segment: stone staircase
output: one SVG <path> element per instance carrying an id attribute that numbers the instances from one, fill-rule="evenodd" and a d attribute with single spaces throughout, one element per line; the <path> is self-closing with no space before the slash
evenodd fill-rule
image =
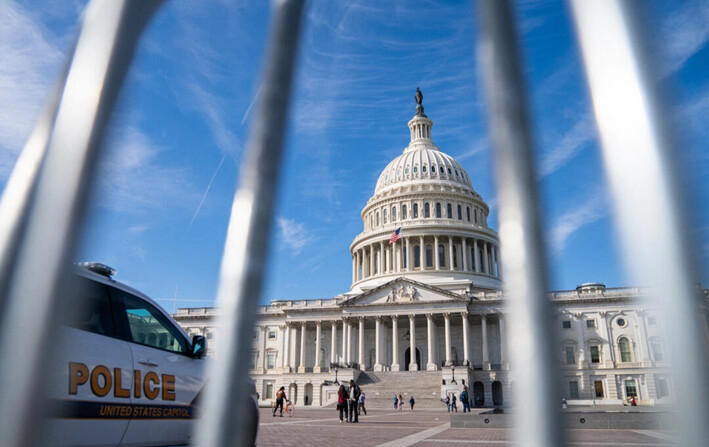
<path id="1" fill-rule="evenodd" d="M 415 408 L 441 408 L 445 405 L 441 401 L 441 371 L 406 371 L 402 372 L 363 372 L 356 382 L 365 393 L 367 408 L 388 409 L 393 409 L 394 394 L 402 394 L 404 402 L 404 408 L 409 409 L 409 399 L 412 395 L 415 400 Z"/>

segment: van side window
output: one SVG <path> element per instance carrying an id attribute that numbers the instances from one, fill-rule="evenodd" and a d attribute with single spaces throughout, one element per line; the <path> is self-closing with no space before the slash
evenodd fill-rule
<path id="1" fill-rule="evenodd" d="M 187 348 L 186 341 L 182 335 L 167 319 L 164 315 L 153 306 L 145 301 L 130 294 L 116 290 L 121 296 L 130 332 L 131 341 L 156 348 L 174 352 L 183 353 L 187 352 Z"/>
<path id="2" fill-rule="evenodd" d="M 64 311 L 68 313 L 62 319 L 64 324 L 74 328 L 101 335 L 110 336 L 114 336 L 114 323 L 107 289 L 104 285 L 75 276 L 71 282 L 70 287 L 78 295 L 75 301 L 76 305 L 74 309 Z"/>

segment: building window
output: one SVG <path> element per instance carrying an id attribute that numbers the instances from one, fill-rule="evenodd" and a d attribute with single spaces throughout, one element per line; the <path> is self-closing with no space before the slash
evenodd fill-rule
<path id="1" fill-rule="evenodd" d="M 422 167 L 422 172 L 425 173 L 427 172 L 427 167 L 428 166 L 424 165 Z"/>
<path id="2" fill-rule="evenodd" d="M 388 213 L 387 209 L 384 209 L 383 212 L 383 222 L 385 225 L 388 221 Z"/>
<path id="3" fill-rule="evenodd" d="M 440 267 L 445 267 L 446 265 L 445 247 L 441 244 L 438 248 L 439 260 Z"/>
<path id="4" fill-rule="evenodd" d="M 425 218 L 429 218 L 430 216 L 430 205 L 429 203 L 425 203 L 424 206 L 424 216 Z"/>
<path id="5" fill-rule="evenodd" d="M 575 363 L 575 351 L 574 347 L 565 347 L 566 364 L 570 365 Z"/>
<path id="6" fill-rule="evenodd" d="M 458 205 L 457 208 L 457 216 L 458 220 L 462 220 L 462 209 L 461 205 Z"/>
<path id="7" fill-rule="evenodd" d="M 453 245 L 453 267 L 454 269 L 458 269 L 459 268 L 458 257 L 458 250 L 457 245 Z"/>
<path id="8" fill-rule="evenodd" d="M 627 325 L 627 321 L 623 318 L 618 318 L 616 321 L 619 327 L 625 327 Z"/>
<path id="9" fill-rule="evenodd" d="M 380 225 L 379 221 L 380 223 L 380 215 L 378 211 L 376 214 L 376 226 L 379 226 Z"/>
<path id="10" fill-rule="evenodd" d="M 655 376 L 656 382 L 656 393 L 658 398 L 661 398 L 669 396 L 669 390 L 667 380 L 665 377 L 659 376 Z"/>
<path id="11" fill-rule="evenodd" d="M 441 218 L 442 216 L 442 212 L 441 205 L 440 203 L 436 203 L 436 218 Z"/>
<path id="12" fill-rule="evenodd" d="M 478 216 L 477 209 L 474 209 L 474 223 L 478 224 Z"/>
<path id="13" fill-rule="evenodd" d="M 414 248 L 414 268 L 420 268 L 420 247 L 419 245 L 415 245 Z"/>
<path id="14" fill-rule="evenodd" d="M 664 361 L 664 352 L 662 344 L 659 340 L 650 340 L 650 348 L 652 355 L 654 361 L 659 362 Z"/>
<path id="15" fill-rule="evenodd" d="M 432 267 L 433 265 L 433 250 L 432 245 L 428 244 L 427 246 L 426 244 L 426 267 Z"/>
<path id="16" fill-rule="evenodd" d="M 392 220 L 395 221 L 397 220 L 397 209 L 398 208 L 394 207 L 392 209 Z"/>
<path id="17" fill-rule="evenodd" d="M 418 173 L 418 166 L 414 166 L 413 170 L 414 174 Z"/>
<path id="18" fill-rule="evenodd" d="M 626 393 L 626 397 L 633 397 L 637 398 L 638 396 L 636 381 L 635 379 L 629 379 L 624 381 Z"/>
<path id="19" fill-rule="evenodd" d="M 622 337 L 619 341 L 618 344 L 621 356 L 621 362 L 632 362 L 632 355 L 631 346 L 629 341 L 626 337 Z"/>
<path id="20" fill-rule="evenodd" d="M 452 211 L 452 206 L 449 202 L 449 204 L 447 204 L 447 218 L 451 219 L 453 218 Z"/>
<path id="21" fill-rule="evenodd" d="M 471 220 L 470 207 L 466 207 L 466 209 L 467 221 L 470 222 Z"/>
<path id="22" fill-rule="evenodd" d="M 476 265 L 475 248 L 473 247 L 471 247 L 470 252 L 470 258 L 472 262 L 471 269 L 473 272 L 476 271 Z"/>
<path id="23" fill-rule="evenodd" d="M 413 205 L 413 218 L 418 218 L 418 204 L 416 203 L 414 204 Z"/>
<path id="24" fill-rule="evenodd" d="M 578 382 L 576 381 L 570 381 L 569 384 L 569 395 L 570 399 L 579 399 L 579 393 Z"/>
<path id="25" fill-rule="evenodd" d="M 599 346 L 592 346 L 590 347 L 591 359 L 591 363 L 600 363 L 600 351 Z"/>
<path id="26" fill-rule="evenodd" d="M 256 367 L 258 356 L 258 352 L 252 352 L 250 358 L 250 369 L 254 370 Z"/>
<path id="27" fill-rule="evenodd" d="M 563 321 L 562 322 L 562 328 L 565 329 L 571 329 L 571 321 L 569 320 L 565 320 Z"/>
<path id="28" fill-rule="evenodd" d="M 277 338 L 277 334 L 276 331 L 272 330 L 269 330 L 268 333 L 268 339 L 270 340 L 274 340 Z"/>
<path id="29" fill-rule="evenodd" d="M 258 340 L 259 336 L 259 332 L 258 331 L 254 331 L 253 336 L 253 340 Z"/>
<path id="30" fill-rule="evenodd" d="M 402 206 L 402 220 L 408 219 L 407 218 L 407 205 L 405 204 L 403 205 Z"/>
<path id="31" fill-rule="evenodd" d="M 604 396 L 604 392 L 603 381 L 601 380 L 596 380 L 592 383 L 594 383 L 594 389 L 595 397 L 599 398 L 603 398 Z"/>
<path id="32" fill-rule="evenodd" d="M 264 395 L 265 399 L 273 399 L 274 397 L 274 392 L 273 394 L 274 388 L 274 384 L 269 382 L 270 383 L 266 383 L 265 387 L 265 391 Z"/>
<path id="33" fill-rule="evenodd" d="M 594 319 L 589 319 L 587 320 L 586 321 L 586 327 L 589 329 L 596 329 L 596 320 Z"/>
<path id="34" fill-rule="evenodd" d="M 267 369 L 273 369 L 275 368 L 275 364 L 276 354 L 275 352 L 269 352 L 268 351 L 266 361 L 267 359 Z"/>

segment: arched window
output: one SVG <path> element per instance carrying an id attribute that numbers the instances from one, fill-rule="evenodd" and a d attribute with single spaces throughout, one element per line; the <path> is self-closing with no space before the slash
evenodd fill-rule
<path id="1" fill-rule="evenodd" d="M 440 203 L 436 203 L 436 218 L 441 218 L 442 211 Z"/>
<path id="2" fill-rule="evenodd" d="M 626 337 L 621 337 L 618 342 L 618 344 L 621 356 L 621 362 L 632 362 L 632 356 L 631 345 L 629 341 Z"/>
<path id="3" fill-rule="evenodd" d="M 427 167 L 428 166 L 424 165 L 422 167 L 422 172 L 425 173 L 427 172 Z"/>
<path id="4" fill-rule="evenodd" d="M 424 216 L 425 218 L 429 218 L 430 216 L 430 205 L 429 203 L 425 203 L 424 206 Z"/>
<path id="5" fill-rule="evenodd" d="M 443 244 L 440 244 L 438 247 L 439 261 L 440 267 L 445 267 L 446 263 L 445 248 Z"/>
<path id="6" fill-rule="evenodd" d="M 407 213 L 408 209 L 406 204 L 402 205 L 402 220 L 404 220 L 408 218 Z"/>
<path id="7" fill-rule="evenodd" d="M 413 218 L 418 218 L 418 205 L 419 204 L 415 203 L 413 205 Z"/>
<path id="8" fill-rule="evenodd" d="M 383 212 L 383 222 L 385 225 L 388 221 L 388 213 L 387 209 L 384 209 Z"/>
<path id="9" fill-rule="evenodd" d="M 376 215 L 376 226 L 379 226 L 380 218 L 379 212 L 377 212 Z"/>
<path id="10" fill-rule="evenodd" d="M 426 244 L 426 267 L 432 267 L 433 265 L 433 250 L 432 245 L 428 244 L 427 246 Z"/>
<path id="11" fill-rule="evenodd" d="M 478 223 L 478 216 L 477 209 L 474 209 L 474 223 Z"/>
<path id="12" fill-rule="evenodd" d="M 420 268 L 420 252 L 421 248 L 419 245 L 415 245 L 414 248 L 414 268 Z"/>
<path id="13" fill-rule="evenodd" d="M 397 219 L 397 209 L 398 208 L 394 207 L 392 209 L 392 221 L 396 221 Z"/>
<path id="14" fill-rule="evenodd" d="M 453 217 L 452 209 L 452 205 L 450 203 L 448 204 L 447 205 L 447 218 L 452 219 Z"/>
<path id="15" fill-rule="evenodd" d="M 458 205 L 457 208 L 457 216 L 458 220 L 462 220 L 462 209 L 461 205 Z"/>
<path id="16" fill-rule="evenodd" d="M 418 165 L 414 166 L 413 171 L 414 174 L 418 173 L 418 166 L 416 166 Z"/>
<path id="17" fill-rule="evenodd" d="M 470 206 L 466 207 L 467 220 L 469 223 L 471 220 L 470 207 L 468 207 Z"/>

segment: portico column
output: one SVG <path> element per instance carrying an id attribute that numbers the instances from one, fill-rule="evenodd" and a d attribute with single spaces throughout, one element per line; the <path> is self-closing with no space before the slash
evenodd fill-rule
<path id="1" fill-rule="evenodd" d="M 364 369 L 364 317 L 359 317 L 359 330 L 358 334 L 359 338 L 359 346 L 358 357 L 359 369 L 363 371 Z"/>
<path id="2" fill-rule="evenodd" d="M 304 373 L 306 369 L 305 363 L 305 359 L 306 345 L 305 346 L 306 338 L 306 323 L 301 323 L 301 343 L 300 358 L 298 370 L 298 373 Z"/>
<path id="3" fill-rule="evenodd" d="M 337 358 L 337 326 L 336 321 L 332 321 L 331 330 L 331 358 L 330 363 L 334 363 L 334 364 L 338 363 Z"/>
<path id="4" fill-rule="evenodd" d="M 315 360 L 313 368 L 313 372 L 317 373 L 321 372 L 321 352 L 320 354 L 321 346 L 321 321 L 316 321 L 316 335 L 315 356 Z"/>
<path id="5" fill-rule="evenodd" d="M 462 312 L 461 315 L 463 331 L 463 338 L 464 364 L 469 365 L 470 356 L 469 353 L 469 328 L 468 315 L 466 312 Z"/>
<path id="6" fill-rule="evenodd" d="M 290 324 L 286 323 L 284 330 L 283 345 L 284 345 L 283 350 L 283 358 L 282 360 L 283 364 L 283 368 L 285 372 L 290 372 Z"/>
<path id="7" fill-rule="evenodd" d="M 439 250 L 438 245 L 439 247 L 439 240 L 438 235 L 435 235 L 434 238 L 434 245 L 435 243 L 434 252 L 435 266 L 435 270 L 440 270 L 440 265 Z"/>
<path id="8" fill-rule="evenodd" d="M 366 247 L 361 248 L 362 256 L 362 279 L 366 278 L 369 274 L 368 269 L 368 257 L 366 249 Z"/>
<path id="9" fill-rule="evenodd" d="M 345 366 L 347 362 L 346 358 L 347 344 L 347 336 L 346 321 L 343 317 L 342 324 L 342 349 L 340 358 L 342 363 L 344 367 Z"/>
<path id="10" fill-rule="evenodd" d="M 418 365 L 416 361 L 416 345 L 415 322 L 415 315 L 409 315 L 410 325 L 410 356 L 409 371 L 418 371 Z"/>
<path id="11" fill-rule="evenodd" d="M 483 245 L 484 263 L 484 273 L 489 275 L 490 273 L 489 261 L 488 256 L 488 243 L 484 241 Z"/>
<path id="12" fill-rule="evenodd" d="M 449 242 L 448 246 L 449 256 L 449 270 L 453 270 L 454 269 L 453 250 L 453 240 L 452 236 L 449 236 Z"/>
<path id="13" fill-rule="evenodd" d="M 508 365 L 506 361 L 505 350 L 506 349 L 505 342 L 505 331 L 504 318 L 504 314 L 500 313 L 498 314 L 500 333 L 500 351 L 501 369 L 505 370 L 508 369 Z"/>
<path id="14" fill-rule="evenodd" d="M 420 264 L 420 268 L 422 271 L 425 270 L 425 254 L 424 237 L 420 235 L 420 250 L 419 254 L 420 259 L 419 260 Z"/>
<path id="15" fill-rule="evenodd" d="M 427 322 L 427 333 L 428 355 L 427 370 L 434 371 L 438 369 L 435 361 L 434 360 L 434 344 L 433 346 L 434 329 L 433 314 L 426 314 Z"/>
<path id="16" fill-rule="evenodd" d="M 353 357 L 353 343 L 354 333 L 352 321 L 348 320 L 346 325 L 347 329 L 347 345 L 346 362 L 348 365 L 352 363 Z"/>
<path id="17" fill-rule="evenodd" d="M 392 316 L 392 358 L 391 371 L 399 371 L 400 367 L 398 361 L 398 316 Z"/>
<path id="18" fill-rule="evenodd" d="M 290 347 L 289 346 L 290 352 L 290 361 L 293 368 L 293 372 L 297 371 L 297 366 L 298 357 L 297 359 L 298 336 L 298 329 L 294 322 L 291 326 L 291 336 L 289 341 Z"/>
<path id="19" fill-rule="evenodd" d="M 445 346 L 446 366 L 450 366 L 452 364 L 451 355 L 451 345 L 450 322 L 450 314 L 444 314 L 445 334 Z"/>
<path id="20" fill-rule="evenodd" d="M 375 319 L 375 360 L 374 371 L 382 371 L 381 356 L 381 317 L 377 316 Z"/>
<path id="21" fill-rule="evenodd" d="M 466 238 L 462 237 L 462 263 L 463 271 L 468 271 L 468 266 L 467 260 L 468 256 L 467 255 L 467 249 Z"/>
<path id="22" fill-rule="evenodd" d="M 483 369 L 490 370 L 491 366 L 489 360 L 489 352 L 487 332 L 487 316 L 482 314 L 481 319 L 482 330 L 483 354 Z"/>
<path id="23" fill-rule="evenodd" d="M 266 355 L 267 333 L 267 327 L 265 326 L 260 326 L 262 335 L 262 338 L 263 342 L 261 351 L 262 357 L 262 369 L 262 373 L 266 373 L 265 372 L 267 368 L 266 359 Z"/>

